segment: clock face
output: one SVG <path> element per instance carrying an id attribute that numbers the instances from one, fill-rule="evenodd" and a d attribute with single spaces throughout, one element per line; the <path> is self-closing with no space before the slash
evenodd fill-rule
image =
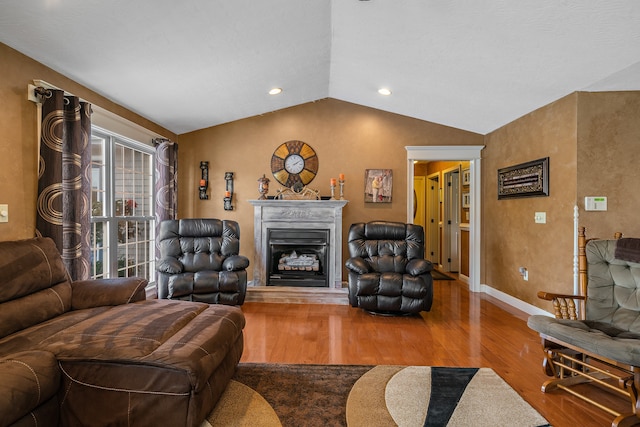
<path id="1" fill-rule="evenodd" d="M 299 174 L 304 168 L 304 159 L 298 154 L 290 154 L 285 160 L 285 169 L 288 173 L 293 174 Z"/>
<path id="2" fill-rule="evenodd" d="M 282 144 L 274 151 L 271 161 L 271 169 L 275 179 L 281 184 L 286 187 L 291 188 L 298 183 L 305 185 L 312 181 L 316 175 L 318 168 L 318 158 L 312 147 L 301 141 L 292 140 Z"/>

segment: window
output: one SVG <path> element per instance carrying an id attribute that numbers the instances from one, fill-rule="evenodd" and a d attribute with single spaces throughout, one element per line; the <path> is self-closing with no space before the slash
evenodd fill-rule
<path id="1" fill-rule="evenodd" d="M 155 269 L 155 258 L 154 175 L 154 151 L 152 147 L 109 132 L 94 126 L 92 130 L 91 143 L 92 156 L 91 173 L 92 187 L 91 252 L 91 278 L 127 277 L 138 276 L 153 282 Z"/>

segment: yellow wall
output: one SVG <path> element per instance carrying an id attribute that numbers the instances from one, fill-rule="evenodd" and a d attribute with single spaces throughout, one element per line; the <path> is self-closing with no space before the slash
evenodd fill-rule
<path id="1" fill-rule="evenodd" d="M 170 138 L 176 138 L 175 134 L 131 112 L 37 62 L 0 43 L 0 141 L 0 204 L 9 204 L 9 222 L 0 224 L 0 237 L 1 241 L 29 238 L 35 236 L 38 149 L 37 134 L 37 106 L 27 99 L 27 87 L 35 79 L 46 81 L 51 84 L 155 132 Z"/>
<path id="2" fill-rule="evenodd" d="M 258 198 L 257 179 L 264 174 L 271 179 L 269 195 L 274 195 L 279 186 L 270 172 L 270 160 L 274 150 L 282 143 L 291 140 L 301 140 L 313 147 L 319 157 L 319 168 L 317 176 L 308 186 L 320 191 L 321 195 L 328 196 L 330 178 L 337 178 L 339 173 L 345 173 L 345 198 L 350 201 L 343 210 L 343 238 L 345 242 L 349 225 L 361 221 L 380 220 L 406 221 L 407 165 L 405 146 L 430 145 L 480 145 L 484 141 L 481 135 L 331 99 L 326 99 L 259 116 L 202 130 L 179 136 L 179 217 L 209 217 L 233 219 L 241 224 L 241 252 L 253 259 L 253 207 L 246 201 Z M 393 185 L 392 204 L 367 203 L 363 202 L 365 169 L 393 169 Z M 210 161 L 211 199 L 203 201 L 198 199 L 197 183 L 200 176 L 199 161 Z M 234 172 L 234 211 L 223 211 L 224 175 L 226 171 Z M 347 256 L 345 243 L 343 257 Z"/>

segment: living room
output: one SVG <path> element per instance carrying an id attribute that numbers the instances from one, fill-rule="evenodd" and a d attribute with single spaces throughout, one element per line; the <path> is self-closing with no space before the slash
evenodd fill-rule
<path id="1" fill-rule="evenodd" d="M 587 228 L 589 236 L 609 237 L 619 230 L 626 236 L 640 236 L 636 214 L 640 201 L 637 190 L 640 130 L 640 91 L 627 89 L 603 91 L 574 90 L 487 133 L 474 132 L 361 105 L 328 96 L 322 99 L 183 133 L 177 133 L 113 101 L 105 95 L 55 70 L 4 44 L 0 44 L 0 74 L 1 113 L 0 204 L 9 204 L 9 222 L 0 224 L 0 241 L 22 239 L 35 236 L 38 156 L 38 105 L 28 100 L 27 87 L 36 79 L 43 80 L 153 133 L 177 142 L 179 146 L 178 218 L 207 217 L 237 220 L 241 228 L 241 251 L 251 258 L 253 254 L 253 208 L 247 200 L 258 199 L 258 179 L 264 175 L 271 178 L 270 160 L 274 150 L 283 142 L 294 139 L 307 142 L 316 150 L 320 163 L 317 177 L 308 185 L 329 196 L 329 181 L 343 172 L 345 176 L 345 198 L 350 202 L 344 207 L 343 234 L 353 222 L 376 220 L 406 221 L 407 215 L 407 146 L 482 146 L 480 200 L 475 202 L 481 219 L 479 277 L 482 292 L 525 311 L 551 311 L 551 305 L 535 296 L 540 289 L 561 293 L 574 292 L 575 238 L 576 223 Z M 550 158 L 549 197 L 498 200 L 497 170 L 544 157 Z M 364 171 L 371 168 L 390 169 L 395 173 L 392 203 L 365 203 L 364 198 Z M 198 199 L 199 161 L 209 161 L 210 199 Z M 224 173 L 234 172 L 234 210 L 224 210 Z M 607 212 L 586 211 L 583 201 L 586 196 L 607 196 Z M 546 224 L 534 223 L 535 212 L 546 212 Z M 525 282 L 519 268 L 526 267 L 529 275 Z M 279 188 L 272 178 L 270 196 Z"/>

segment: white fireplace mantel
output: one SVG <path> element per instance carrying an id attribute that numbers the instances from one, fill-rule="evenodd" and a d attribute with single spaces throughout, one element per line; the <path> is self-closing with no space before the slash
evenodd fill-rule
<path id="1" fill-rule="evenodd" d="M 254 261 L 253 286 L 263 286 L 267 284 L 267 268 L 268 264 L 267 255 L 267 249 L 268 230 L 273 228 L 296 229 L 329 229 L 329 267 L 328 272 L 330 288 L 342 288 L 342 208 L 349 202 L 345 200 L 248 200 L 254 207 L 254 242 L 255 252 Z"/>

